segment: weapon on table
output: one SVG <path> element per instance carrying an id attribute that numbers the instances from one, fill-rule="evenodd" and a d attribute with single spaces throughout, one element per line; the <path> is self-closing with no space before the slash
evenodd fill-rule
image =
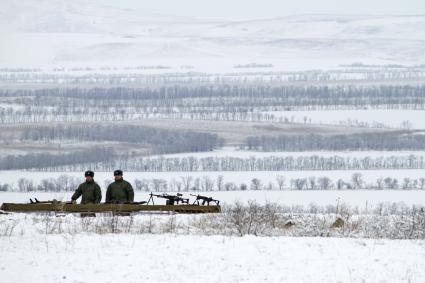
<path id="1" fill-rule="evenodd" d="M 187 198 L 182 198 L 183 195 L 180 193 L 175 194 L 177 195 L 171 195 L 165 194 L 159 195 L 151 193 L 150 192 L 150 197 L 147 203 L 149 204 L 152 200 L 152 204 L 154 204 L 153 196 L 154 197 L 163 198 L 167 199 L 166 201 L 166 205 L 172 205 L 181 203 L 184 204 L 189 204 L 189 199 Z"/>
<path id="2" fill-rule="evenodd" d="M 68 201 L 70 202 L 65 202 L 59 201 L 55 199 L 46 201 L 40 201 L 36 198 L 35 197 L 33 201 L 30 197 L 29 201 L 30 199 L 30 204 L 72 204 L 72 202 Z"/>
<path id="3" fill-rule="evenodd" d="M 146 201 L 132 202 L 128 202 L 112 201 L 108 201 L 104 203 L 107 204 L 131 204 L 140 205 L 149 203 Z"/>
<path id="4" fill-rule="evenodd" d="M 196 198 L 193 204 L 201 205 L 199 203 L 200 200 L 202 200 L 202 205 L 205 205 L 206 202 L 209 207 L 210 203 L 210 202 L 214 202 L 217 205 L 219 205 L 220 201 L 212 198 L 213 197 L 209 197 L 198 195 L 189 194 L 192 196 L 195 196 Z"/>

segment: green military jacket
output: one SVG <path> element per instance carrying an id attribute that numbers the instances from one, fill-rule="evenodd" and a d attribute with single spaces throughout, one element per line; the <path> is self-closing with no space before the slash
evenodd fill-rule
<path id="1" fill-rule="evenodd" d="M 79 185 L 75 192 L 72 196 L 72 200 L 75 200 L 82 196 L 81 204 L 94 203 L 100 203 L 102 197 L 101 192 L 100 186 L 95 182 L 94 181 L 88 182 L 87 181 Z"/>
<path id="2" fill-rule="evenodd" d="M 119 203 L 133 202 L 134 200 L 134 192 L 132 187 L 130 183 L 122 179 L 121 180 L 117 180 L 110 184 L 107 189 L 106 196 L 106 202 Z"/>

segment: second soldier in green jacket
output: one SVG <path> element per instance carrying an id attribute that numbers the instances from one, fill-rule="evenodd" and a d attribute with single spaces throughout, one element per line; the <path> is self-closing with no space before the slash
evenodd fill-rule
<path id="1" fill-rule="evenodd" d="M 134 192 L 132 187 L 131 184 L 123 179 L 123 172 L 120 170 L 115 170 L 114 173 L 114 177 L 115 181 L 108 186 L 106 194 L 106 198 L 105 202 L 110 203 L 132 203 L 134 200 Z"/>
<path id="2" fill-rule="evenodd" d="M 81 204 L 96 203 L 100 203 L 102 197 L 101 192 L 100 186 L 94 181 L 94 172 L 92 171 L 86 171 L 85 173 L 85 177 L 86 181 L 78 186 L 78 187 L 75 192 L 72 196 L 72 202 L 75 202 L 81 195 L 82 197 Z"/>

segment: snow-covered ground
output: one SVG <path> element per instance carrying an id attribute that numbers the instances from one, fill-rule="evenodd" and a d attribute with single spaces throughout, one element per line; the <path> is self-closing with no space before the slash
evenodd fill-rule
<path id="1" fill-rule="evenodd" d="M 404 282 L 421 283 L 425 277 L 425 241 L 393 240 L 318 238 L 257 237 L 246 236 L 241 238 L 217 236 L 135 235 L 126 234 L 112 235 L 93 235 L 87 234 L 69 235 L 65 234 L 0 237 L 0 274 L 3 282 L 186 282 L 286 282 L 327 283 L 331 282 L 398 283 Z"/>
<path id="2" fill-rule="evenodd" d="M 399 191 L 401 190 L 345 190 L 339 191 L 335 190 L 321 191 L 265 191 L 253 191 L 203 192 L 183 192 L 183 197 L 188 198 L 193 202 L 195 198 L 189 194 L 198 194 L 210 196 L 221 201 L 221 204 L 232 204 L 238 201 L 244 203 L 254 200 L 260 204 L 264 204 L 268 202 L 289 206 L 298 205 L 306 207 L 313 203 L 322 206 L 342 204 L 346 204 L 353 207 L 357 207 L 361 209 L 373 207 L 381 203 L 402 203 L 408 206 L 415 205 L 425 206 L 425 191 L 419 190 Z M 23 193 L 11 192 L 2 192 L 0 195 L 0 203 L 28 203 L 30 198 L 36 198 L 40 200 L 50 200 L 55 199 L 63 201 L 70 201 L 73 192 L 48 193 L 38 192 Z M 146 192 L 135 191 L 135 201 L 147 201 L 150 193 Z M 155 204 L 165 204 L 165 199 L 154 198 Z M 102 190 L 103 202 L 106 191 Z M 161 193 L 154 192 L 156 195 Z"/>
<path id="3" fill-rule="evenodd" d="M 20 1 L 7 5 L 8 1 L 0 6 L 0 27 L 4 44 L 0 46 L 0 64 L 5 67 L 40 67 L 44 68 L 102 66 L 118 67 L 135 66 L 169 66 L 162 72 L 187 72 L 186 66 L 190 66 L 190 71 L 225 72 L 250 72 L 253 68 L 234 68 L 238 65 L 247 66 L 254 64 L 273 67 L 255 68 L 256 71 L 267 71 L 335 68 L 343 64 L 351 64 L 358 61 L 367 64 L 396 64 L 417 65 L 425 63 L 425 48 L 422 42 L 425 34 L 422 28 L 425 24 L 425 16 L 388 16 L 308 15 L 292 16 L 273 19 L 243 20 L 198 19 L 168 15 L 147 14 L 142 11 L 114 8 L 99 0 L 85 1 L 46 0 L 42 1 Z"/>
<path id="4" fill-rule="evenodd" d="M 254 20 L 199 19 L 168 15 L 149 14 L 139 11 L 109 6 L 100 0 L 29 0 L 25 1 L 3 1 L 0 5 L 0 57 L 1 75 L 20 86 L 21 79 L 29 76 L 32 83 L 69 83 L 73 76 L 98 76 L 118 74 L 132 78 L 131 74 L 144 75 L 166 74 L 167 79 L 173 73 L 187 74 L 189 82 L 192 74 L 213 82 L 215 76 L 253 77 L 253 81 L 280 80 L 284 71 L 333 70 L 340 81 L 347 79 L 376 79 L 366 71 L 383 71 L 377 79 L 387 79 L 385 72 L 389 68 L 402 72 L 396 77 L 404 84 L 403 77 L 417 79 L 423 85 L 423 74 L 407 68 L 414 66 L 422 70 L 425 63 L 425 16 L 385 16 L 307 15 Z M 139 228 L 137 220 L 131 232 L 111 235 L 109 231 L 94 233 L 85 230 L 72 233 L 72 229 L 55 234 L 48 232 L 49 225 L 59 223 L 63 219 L 71 221 L 78 219 L 80 225 L 90 225 L 90 220 L 71 215 L 60 217 L 30 214 L 0 215 L 0 282 L 256 282 L 290 282 L 423 283 L 425 276 L 425 242 L 421 240 L 377 240 L 371 239 L 205 236 L 190 234 L 148 234 L 133 232 Z M 401 203 L 408 206 L 425 204 L 425 191 L 412 190 L 249 191 L 200 192 L 228 204 L 256 200 L 260 205 L 269 202 L 290 206 L 308 206 L 312 203 L 322 206 L 342 204 L 360 208 L 371 208 L 381 203 Z M 350 181 L 354 173 L 361 172 L 365 183 L 376 183 L 377 178 L 418 179 L 425 176 L 425 170 L 396 170 L 336 171 L 165 172 L 125 172 L 124 178 L 134 184 L 135 179 L 158 179 L 181 182 L 183 178 L 209 178 L 215 181 L 222 175 L 224 182 L 250 185 L 252 179 L 258 178 L 265 187 L 270 181 L 276 186 L 278 176 L 286 177 L 286 187 L 293 178 L 328 177 L 334 182 L 339 179 Z M 268 112 L 278 117 L 287 117 L 289 121 L 361 126 L 367 122 L 369 126 L 411 127 L 415 129 L 425 129 L 424 111 L 374 110 L 351 111 L 314 111 Z M 303 156 L 307 155 L 361 157 L 425 155 L 425 152 L 345 152 L 261 153 L 226 148 L 210 153 L 166 155 L 170 157 L 194 156 L 198 157 Z M 16 187 L 20 178 L 25 178 L 37 185 L 44 179 L 57 178 L 63 174 L 84 180 L 82 172 L 48 172 L 0 171 L 0 184 L 8 183 Z M 0 192 L 0 202 L 28 202 L 29 198 L 69 200 L 73 192 L 43 193 Z M 95 179 L 101 186 L 104 197 L 106 184 L 113 181 L 112 172 L 96 172 Z M 296 78 L 303 80 L 333 80 L 331 74 L 309 77 L 307 71 Z M 184 220 L 194 216 L 164 215 L 163 221 Z M 132 221 L 133 218 L 113 217 L 95 218 L 113 226 L 115 218 Z M 148 200 L 148 192 L 136 191 L 135 201 Z M 20 110 L 20 105 L 1 102 L 0 107 Z M 155 199 L 156 204 L 164 203 L 164 199 Z M 41 68 L 23 71 L 18 68 Z M 142 218 L 151 215 L 136 215 Z"/>

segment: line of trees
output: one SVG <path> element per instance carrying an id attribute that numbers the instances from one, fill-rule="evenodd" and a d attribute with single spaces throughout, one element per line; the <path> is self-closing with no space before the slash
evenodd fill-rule
<path id="1" fill-rule="evenodd" d="M 65 166 L 75 164 L 79 164 L 87 162 L 91 162 L 95 163 L 112 161 L 118 158 L 113 149 L 104 147 L 95 147 L 71 153 L 58 154 L 44 153 L 32 153 L 24 155 L 10 155 L 0 158 L 0 170 L 27 169 L 47 168 L 54 167 Z"/>
<path id="2" fill-rule="evenodd" d="M 423 103 L 425 96 L 425 85 L 400 85 L 362 86 L 347 85 L 325 86 L 316 85 L 302 86 L 243 85 L 214 84 L 216 85 L 181 85 L 157 87 L 131 88 L 124 87 L 112 88 L 72 88 L 54 89 L 1 90 L 0 96 L 24 97 L 25 98 L 32 97 L 33 105 L 42 105 L 47 102 L 65 106 L 62 102 L 68 99 L 79 99 L 82 106 L 89 106 L 106 104 L 105 101 L 115 101 L 119 103 L 127 103 L 124 101 L 143 101 L 150 106 L 179 106 L 186 99 L 202 98 L 202 101 L 196 101 L 199 106 L 214 106 L 226 98 L 231 98 L 234 105 L 244 106 L 244 103 L 249 102 L 253 105 L 282 105 L 291 106 L 314 105 L 359 105 L 414 104 Z M 220 100 L 208 101 L 214 98 L 220 98 Z M 158 100 L 164 103 L 157 104 Z M 56 101 L 52 98 L 61 99 Z"/>
<path id="3" fill-rule="evenodd" d="M 380 177 L 371 182 L 365 181 L 362 173 L 354 173 L 349 180 L 337 179 L 332 179 L 326 176 L 317 177 L 313 176 L 302 178 L 294 178 L 288 179 L 283 175 L 278 175 L 274 180 L 266 181 L 256 178 L 249 179 L 245 182 L 239 183 L 227 180 L 221 175 L 215 177 L 207 176 L 196 177 L 190 176 L 182 176 L 178 178 L 173 178 L 168 180 L 160 178 L 137 178 L 132 181 L 133 186 L 136 191 L 149 192 L 211 192 L 215 191 L 278 190 L 282 191 L 287 190 L 355 190 L 363 189 L 385 190 L 425 190 L 425 177 L 417 178 L 405 178 L 399 179 L 388 176 L 386 177 Z M 74 191 L 83 180 L 79 178 L 64 174 L 54 178 L 44 178 L 38 184 L 27 178 L 19 178 L 16 184 L 4 183 L 0 184 L 0 192 L 14 191 L 17 192 L 70 192 Z M 109 180 L 100 180 L 99 184 L 105 188 L 112 182 Z"/>
<path id="4" fill-rule="evenodd" d="M 146 74 L 134 72 L 131 70 L 140 69 L 167 69 L 167 66 L 142 66 L 134 68 L 119 68 L 115 67 L 98 69 L 90 67 L 77 68 L 73 68 L 66 70 L 59 68 L 55 69 L 53 73 L 46 73 L 38 69 L 10 69 L 2 68 L 0 71 L 0 81 L 11 83 L 17 82 L 22 83 L 52 83 L 85 84 L 110 85 L 123 84 L 151 84 L 155 85 L 162 84 L 185 83 L 245 83 L 249 82 L 264 83 L 276 83 L 300 81 L 329 81 L 352 80 L 381 80 L 404 79 L 419 79 L 425 77 L 425 72 L 423 66 L 410 67 L 398 66 L 379 66 L 351 65 L 344 69 L 321 71 L 323 70 L 316 70 L 293 72 L 253 71 L 248 73 L 237 71 L 225 74 L 205 73 L 197 72 L 175 73 L 170 72 L 163 74 Z M 111 74 L 102 71 L 111 70 L 118 71 Z M 73 73 L 73 71 L 85 71 L 83 74 Z"/>
<path id="5" fill-rule="evenodd" d="M 419 133 L 408 131 L 393 131 L 395 132 L 375 133 L 343 134 L 339 135 L 319 135 L 315 134 L 303 135 L 290 135 L 268 136 L 256 136 L 248 137 L 245 141 L 243 147 L 250 150 L 273 151 L 306 151 L 329 150 L 385 150 L 389 151 L 406 150 L 425 150 L 425 135 Z"/>
<path id="6" fill-rule="evenodd" d="M 122 155 L 121 156 L 101 162 L 89 162 L 70 164 L 62 166 L 55 166 L 47 167 L 43 166 L 20 168 L 25 169 L 36 168 L 43 171 L 83 171 L 87 168 L 92 168 L 98 171 L 112 171 L 119 167 L 126 171 L 145 172 L 164 172 L 217 171 L 294 171 L 317 170 L 367 170 L 390 169 L 425 169 L 425 157 L 419 155 L 376 157 L 347 157 L 335 156 L 325 157 L 316 155 L 308 156 L 295 156 L 278 157 L 274 156 L 266 157 L 249 157 L 245 158 L 233 157 L 209 157 L 199 158 L 191 156 L 187 157 L 182 157 L 134 158 Z"/>
<path id="7" fill-rule="evenodd" d="M 279 107 L 283 105 L 289 109 L 293 107 L 319 105 L 323 106 L 360 105 L 364 106 L 385 105 L 423 105 L 425 101 L 425 85 L 397 85 L 365 86 L 344 85 L 326 86 L 315 85 L 303 86 L 240 84 L 231 85 L 227 84 L 201 85 L 180 85 L 156 87 L 132 88 L 125 87 L 111 88 L 61 88 L 10 90 L 0 90 L 0 97 L 16 97 L 15 102 L 26 106 L 53 106 L 59 109 L 70 111 L 74 109 L 99 107 L 99 108 L 120 106 L 121 107 L 149 107 L 156 111 L 155 107 L 166 107 L 170 110 L 174 107 L 184 107 L 195 106 L 202 107 L 206 110 L 212 107 L 225 107 L 230 110 L 236 107 L 271 106 Z"/>
<path id="8" fill-rule="evenodd" d="M 34 169 L 42 171 L 83 171 L 89 168 L 99 171 L 109 171 L 121 168 L 126 171 L 147 172 L 168 172 L 237 171 L 295 171 L 318 170 L 322 171 L 337 170 L 371 170 L 394 169 L 425 169 L 425 157 L 420 155 L 365 157 L 345 157 L 336 155 L 327 157 L 318 155 L 304 156 L 289 156 L 281 157 L 277 156 L 259 157 L 250 156 L 245 158 L 235 157 L 204 157 L 200 158 L 192 156 L 184 157 L 156 157 L 152 158 L 134 157 L 127 153 L 118 153 L 111 148 L 99 147 L 94 147 L 71 153 L 38 153 L 22 155 L 10 155 L 0 158 L 0 170 L 27 169 Z M 153 148 L 161 152 L 182 149 L 171 142 L 169 147 L 158 145 Z M 199 147 L 190 143 L 181 148 L 192 146 L 189 150 L 199 150 L 203 145 Z"/>
<path id="9" fill-rule="evenodd" d="M 379 108 L 384 109 L 425 109 L 425 85 L 411 86 L 398 86 L 394 85 L 374 86 L 286 86 L 227 84 L 204 85 L 190 85 L 135 88 L 64 88 L 42 89 L 8 90 L 0 90 L 0 97 L 13 97 L 14 107 L 0 107 L 0 123 L 20 123 L 86 121 L 111 121 L 134 120 L 155 118 L 221 120 L 226 121 L 268 121 L 290 123 L 290 118 L 279 118 L 272 115 L 258 112 L 290 110 L 349 109 Z"/>
<path id="10" fill-rule="evenodd" d="M 10 107 L 8 108 L 0 107 L 0 124 L 29 123 L 54 122 L 88 122 L 123 121 L 131 121 L 155 119 L 184 120 L 234 121 L 265 122 L 289 124 L 309 124 L 332 125 L 339 125 L 349 127 L 376 128 L 398 128 L 407 129 L 411 127 L 411 121 L 405 120 L 398 125 L 389 126 L 384 123 L 375 121 L 361 121 L 349 119 L 341 120 L 337 122 L 332 122 L 324 123 L 320 121 L 312 120 L 307 114 L 302 117 L 297 117 L 290 112 L 286 112 L 285 116 L 276 115 L 271 112 L 257 112 L 260 111 L 276 111 L 279 107 L 253 107 L 249 110 L 238 108 L 230 111 L 221 109 L 223 107 L 214 107 L 211 109 L 205 109 L 202 107 L 194 107 L 174 108 L 171 110 L 167 108 L 159 109 L 155 110 L 129 107 L 118 110 L 109 108 L 101 112 L 98 108 L 94 108 L 89 111 L 80 110 L 76 111 L 67 111 L 51 109 L 47 109 L 40 107 L 26 107 L 25 110 L 15 110 Z M 335 109 L 340 109 L 340 107 L 335 107 Z"/>
<path id="11" fill-rule="evenodd" d="M 222 141 L 216 134 L 202 133 L 186 131 L 173 131 L 139 126 L 127 125 L 92 125 L 88 126 L 68 125 L 60 126 L 43 126 L 27 128 L 22 131 L 21 140 L 26 140 L 46 142 L 54 142 L 66 140 L 83 141 L 112 141 L 132 143 L 145 145 L 151 149 L 150 152 L 156 154 L 210 151 L 218 147 L 222 146 Z"/>

